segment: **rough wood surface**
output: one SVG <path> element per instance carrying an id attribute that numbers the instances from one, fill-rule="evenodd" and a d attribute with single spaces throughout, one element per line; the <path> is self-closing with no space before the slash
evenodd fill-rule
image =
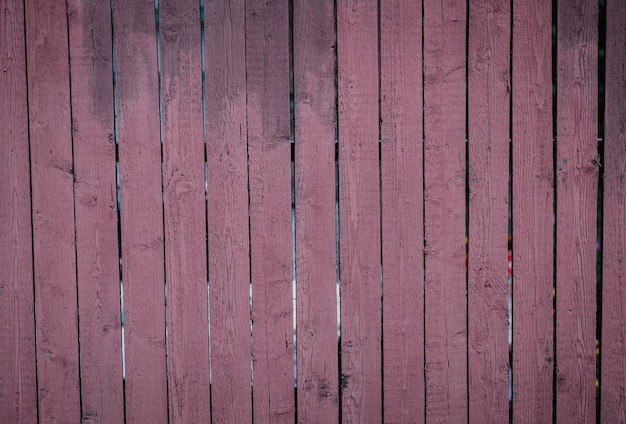
<path id="1" fill-rule="evenodd" d="M 335 207 L 335 148 L 336 126 L 335 103 L 335 75 L 334 2 L 330 0 L 319 2 L 296 0 L 293 7 L 294 88 L 295 114 L 295 179 L 297 318 L 297 375 L 298 393 L 297 418 L 299 423 L 322 422 L 331 424 L 338 422 L 338 355 L 336 285 L 337 273 Z"/>
<path id="2" fill-rule="evenodd" d="M 380 34 L 381 132 L 382 247 L 383 293 L 383 369 L 384 423 L 409 423 L 423 420 L 425 409 L 424 354 L 424 271 L 423 238 L 423 138 L 422 105 L 422 26 L 414 24 L 422 19 L 421 4 L 411 1 L 385 1 L 380 4 L 381 12 Z"/>
<path id="3" fill-rule="evenodd" d="M 207 292 L 206 211 L 204 179 L 204 156 L 202 90 L 202 72 L 200 12 L 197 0 L 180 1 L 172 0 L 160 0 L 159 5 L 159 22 L 161 74 L 161 94 L 163 158 L 163 177 L 167 319 L 167 368 L 170 423 L 198 423 L 210 421 L 209 359 Z"/>
<path id="4" fill-rule="evenodd" d="M 596 319 L 596 223 L 598 181 L 597 150 L 597 56 L 598 3 L 586 0 L 561 0 L 558 4 L 557 43 L 557 94 L 556 225 L 556 422 L 561 423 L 594 423 L 596 414 L 595 393 L 596 361 L 595 354 Z"/>
<path id="5" fill-rule="evenodd" d="M 604 162 L 603 235 L 602 321 L 600 394 L 601 392 L 601 419 L 603 423 L 626 423 L 626 264 L 624 260 L 626 253 L 626 60 L 626 2 L 607 2 L 605 99 Z"/>
<path id="6" fill-rule="evenodd" d="M 508 346 L 508 206 L 510 75 L 510 41 L 511 21 L 509 0 L 474 0 L 469 2 L 468 91 L 469 214 L 468 279 L 468 355 L 469 417 L 471 422 L 507 422 L 509 413 L 508 392 L 509 351 Z"/>
<path id="7" fill-rule="evenodd" d="M 153 1 L 147 0 L 130 2 L 113 0 L 114 39 L 116 79 L 120 181 L 121 198 L 120 203 L 122 261 L 123 303 L 125 324 L 126 422 L 167 422 L 167 386 L 166 371 L 163 220 L 159 102 L 155 10 Z"/>
<path id="8" fill-rule="evenodd" d="M 228 2 L 206 2 L 205 7 L 205 59 L 206 142 L 208 169 L 208 239 L 210 295 L 210 319 L 212 394 L 212 418 L 215 423 L 248 423 L 252 421 L 250 335 L 250 285 L 247 153 L 245 43 L 244 0 L 233 0 Z"/>
<path id="9" fill-rule="evenodd" d="M 35 302 L 39 415 L 41 421 L 80 422 L 79 352 L 78 341 L 75 234 L 74 227 L 74 177 L 72 147 L 67 19 L 65 2 L 58 1 L 44 4 L 28 0 L 25 5 L 26 19 L 26 39 L 31 160 Z"/>
<path id="10" fill-rule="evenodd" d="M 424 106 L 425 242 L 425 328 L 426 418 L 428 422 L 466 422 L 468 413 L 467 386 L 467 351 L 465 205 L 466 146 L 465 142 L 466 10 L 466 2 L 450 1 L 424 0 Z"/>
<path id="11" fill-rule="evenodd" d="M 379 117 L 378 66 L 378 28 L 377 1 L 342 0 L 337 2 L 339 137 L 339 197 L 341 309 L 341 361 L 342 409 L 343 422 L 380 422 L 382 418 L 381 331 L 380 211 L 379 180 Z"/>
<path id="12" fill-rule="evenodd" d="M 252 292 L 252 346 L 254 383 L 253 390 L 253 419 L 255 423 L 293 423 L 295 414 L 293 354 L 291 186 L 289 76 L 289 26 L 288 1 L 248 0 L 246 4 L 246 44 L 248 155 L 250 199 L 250 237 Z"/>
<path id="13" fill-rule="evenodd" d="M 34 314 L 30 184 L 27 95 L 24 19 L 24 2 L 1 0 L 0 6 L 0 182 L 0 260 L 0 364 L 0 416 L 4 421 L 12 423 L 29 423 L 37 421 L 37 400 Z"/>
<path id="14" fill-rule="evenodd" d="M 553 212 L 552 111 L 551 83 L 551 4 L 549 0 L 530 2 L 520 0 L 513 4 L 514 15 L 512 61 L 512 160 L 513 278 L 512 282 L 513 314 L 512 393 L 513 423 L 552 423 L 552 379 L 554 367 L 552 297 L 553 275 L 553 242 L 552 238 Z"/>
<path id="15" fill-rule="evenodd" d="M 74 158 L 77 265 L 80 336 L 81 398 L 83 421 L 122 422 L 124 417 L 122 367 L 119 272 L 117 221 L 115 139 L 114 119 L 110 4 L 108 0 L 87 3 L 73 0 L 68 2 L 68 19 L 70 40 L 72 123 L 74 138 Z"/>

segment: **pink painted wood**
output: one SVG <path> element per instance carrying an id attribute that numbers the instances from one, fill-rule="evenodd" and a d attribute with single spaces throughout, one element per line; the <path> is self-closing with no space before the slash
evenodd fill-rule
<path id="1" fill-rule="evenodd" d="M 164 253 L 163 244 L 163 209 L 161 185 L 161 158 L 155 13 L 153 1 L 129 2 L 113 0 L 115 64 L 117 76 L 117 102 L 121 206 L 123 303 L 125 320 L 126 422 L 150 422 L 159 423 L 167 421 L 167 390 L 165 344 Z"/>
<path id="2" fill-rule="evenodd" d="M 243 0 L 234 0 L 229 2 L 206 2 L 205 7 L 205 47 L 206 143 L 208 167 L 208 240 L 210 295 L 210 319 L 212 394 L 212 422 L 230 423 L 248 423 L 252 421 L 250 335 L 250 286 L 247 152 L 245 46 L 245 17 Z"/>
<path id="3" fill-rule="evenodd" d="M 37 369 L 39 416 L 40 421 L 79 422 L 81 418 L 79 375 L 75 234 L 74 227 L 74 175 L 72 151 L 68 41 L 66 3 L 59 1 L 43 4 L 30 0 L 25 3 L 26 21 L 26 39 L 31 159 L 34 267 L 35 289 L 35 307 L 37 343 Z"/>
<path id="4" fill-rule="evenodd" d="M 0 416 L 4 421 L 12 423 L 28 423 L 37 421 L 37 409 L 33 272 L 31 218 L 27 91 L 23 2 L 6 1 L 2 0 L 0 4 L 0 91 L 0 182 L 0 233 L 0 319 L 0 405 Z"/>
<path id="5" fill-rule="evenodd" d="M 293 6 L 295 125 L 296 240 L 297 340 L 298 423 L 314 422 L 337 423 L 339 418 L 337 317 L 336 286 L 337 273 L 335 207 L 335 139 L 336 135 L 335 90 L 335 54 L 334 1 L 314 2 L 296 0 Z"/>
<path id="6" fill-rule="evenodd" d="M 206 211 L 204 177 L 204 143 L 203 134 L 201 37 L 199 6 L 197 0 L 180 1 L 160 0 L 159 5 L 160 39 L 163 166 L 167 318 L 169 423 L 210 422 L 208 315 L 207 256 L 205 227 L 206 223 Z"/>
<path id="7" fill-rule="evenodd" d="M 507 422 L 509 414 L 508 391 L 509 352 L 508 345 L 508 201 L 510 81 L 510 27 L 511 29 L 510 0 L 474 0 L 469 3 L 468 89 L 469 209 L 468 284 L 468 358 L 469 414 L 470 422 Z"/>
<path id="8" fill-rule="evenodd" d="M 381 95 L 381 153 L 383 296 L 383 318 L 384 422 L 396 423 L 423 422 L 425 410 L 424 357 L 424 279 L 423 230 L 423 133 L 422 110 L 422 26 L 414 24 L 422 20 L 421 4 L 409 1 L 385 1 L 380 3 Z"/>
<path id="9" fill-rule="evenodd" d="M 468 414 L 467 383 L 467 339 L 465 243 L 465 89 L 466 2 L 425 0 L 424 5 L 424 155 L 425 261 L 425 327 L 426 419 L 430 422 L 466 422 Z"/>
<path id="10" fill-rule="evenodd" d="M 624 124 L 626 113 L 626 29 L 624 25 L 626 18 L 626 2 L 608 2 L 607 7 L 606 40 L 606 53 L 604 155 L 603 255 L 602 304 L 601 375 L 600 385 L 601 395 L 601 422 L 606 423 L 622 423 L 626 422 L 626 336 L 626 265 L 623 260 L 626 255 L 626 148 L 626 128 Z"/>
<path id="11" fill-rule="evenodd" d="M 513 4 L 512 95 L 512 157 L 513 279 L 512 288 L 513 306 L 512 403 L 513 423 L 552 423 L 552 380 L 554 364 L 552 298 L 553 274 L 553 241 L 551 236 L 553 220 L 553 190 L 551 64 L 551 1 L 544 0 L 536 2 L 517 1 Z"/>
<path id="12" fill-rule="evenodd" d="M 253 389 L 253 418 L 255 423 L 293 423 L 295 413 L 293 355 L 291 186 L 289 76 L 289 23 L 288 4 L 286 0 L 270 2 L 259 0 L 246 1 L 246 39 L 247 107 L 250 196 L 250 233 L 252 296 L 252 344 L 254 384 Z"/>
<path id="13" fill-rule="evenodd" d="M 556 230 L 556 419 L 557 423 L 593 423 L 595 419 L 595 378 L 596 280 L 596 217 L 598 181 L 597 152 L 597 51 L 598 6 L 596 1 L 559 1 L 557 31 L 557 87 Z"/>
<path id="14" fill-rule="evenodd" d="M 68 18 L 70 41 L 72 122 L 74 138 L 76 241 L 80 338 L 81 395 L 83 421 L 122 422 L 124 418 L 121 337 L 119 268 L 117 222 L 115 137 L 114 124 L 110 5 L 108 0 L 88 3 L 72 0 L 68 2 Z"/>
<path id="15" fill-rule="evenodd" d="M 341 334 L 342 412 L 343 422 L 380 422 L 382 418 L 381 332 L 380 206 L 379 187 L 379 142 L 378 43 L 378 26 L 377 1 L 342 0 L 337 2 L 339 136 L 339 187 L 341 314 Z"/>

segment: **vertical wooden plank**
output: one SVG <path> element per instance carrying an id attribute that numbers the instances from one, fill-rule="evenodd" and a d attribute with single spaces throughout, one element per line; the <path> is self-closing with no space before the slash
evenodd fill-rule
<path id="1" fill-rule="evenodd" d="M 424 156 L 425 260 L 425 313 L 426 417 L 429 422 L 466 422 L 468 413 L 467 384 L 467 348 L 465 240 L 465 188 L 466 146 L 465 141 L 466 3 L 461 1 L 424 0 Z"/>
<path id="2" fill-rule="evenodd" d="M 471 0 L 469 4 L 468 95 L 469 213 L 468 280 L 468 360 L 469 410 L 470 422 L 507 422 L 509 413 L 508 409 L 508 237 L 509 124 L 510 96 L 510 0 Z"/>
<path id="3" fill-rule="evenodd" d="M 73 183 L 74 179 L 72 148 L 68 42 L 66 1 L 42 3 L 30 0 L 26 4 L 26 20 L 29 109 L 32 186 L 33 239 L 37 349 L 39 420 L 49 422 L 80 422 L 81 415 L 79 376 L 77 302 Z"/>
<path id="4" fill-rule="evenodd" d="M 596 217 L 598 178 L 597 155 L 597 53 L 598 2 L 589 0 L 562 0 L 558 2 L 557 43 L 557 142 L 556 181 L 557 185 L 556 246 L 556 355 L 557 375 L 556 399 L 557 405 L 556 418 L 558 423 L 593 423 L 595 419 L 595 372 L 596 296 Z"/>
<path id="5" fill-rule="evenodd" d="M 384 422 L 394 423 L 423 421 L 425 408 L 424 359 L 424 296 L 423 209 L 422 36 L 421 25 L 415 25 L 422 20 L 421 2 L 405 1 L 384 1 L 380 3 L 381 27 L 380 41 L 381 59 L 381 91 L 382 143 L 381 147 L 382 203 L 383 305 L 383 318 Z"/>
<path id="6" fill-rule="evenodd" d="M 541 0 L 530 2 L 521 0 L 513 2 L 512 101 L 512 155 L 513 279 L 513 306 L 512 403 L 513 423 L 552 423 L 553 334 L 552 297 L 553 275 L 553 242 L 552 238 L 553 208 L 552 104 L 551 57 L 551 0 Z"/>
<path id="7" fill-rule="evenodd" d="M 3 271 L 0 277 L 0 371 L 0 416 L 7 422 L 16 423 L 37 422 L 36 370 L 35 349 L 31 217 L 27 95 L 24 20 L 24 2 L 1 0 L 0 5 L 0 85 L 0 182 L 0 202 L 3 206 L 0 210 L 0 267 Z"/>
<path id="8" fill-rule="evenodd" d="M 336 286 L 335 163 L 336 114 L 335 107 L 335 46 L 334 1 L 314 2 L 296 0 L 293 6 L 294 87 L 295 113 L 296 254 L 297 308 L 297 341 L 298 423 L 315 422 L 338 423 L 338 363 Z"/>
<path id="9" fill-rule="evenodd" d="M 167 388 L 166 383 L 163 224 L 163 209 L 161 185 L 161 151 L 159 125 L 159 103 L 155 11 L 154 2 L 150 0 L 128 2 L 121 0 L 113 0 L 115 65 L 117 77 L 117 101 L 121 205 L 122 278 L 124 285 L 125 347 L 126 373 L 126 422 L 150 422 L 159 423 L 167 421 Z"/>
<path id="10" fill-rule="evenodd" d="M 71 0 L 68 4 L 68 20 L 70 39 L 72 122 L 74 138 L 74 160 L 78 294 L 79 306 L 82 419 L 105 422 L 122 422 L 124 416 L 123 399 L 118 242 L 117 233 L 116 176 L 112 60 L 110 5 L 108 0 L 87 3 Z"/>
<path id="11" fill-rule="evenodd" d="M 206 78 L 205 83 L 206 121 L 206 140 L 208 171 L 208 219 L 210 302 L 211 370 L 212 380 L 212 420 L 217 423 L 248 423 L 252 422 L 250 354 L 250 287 L 247 150 L 245 48 L 245 27 L 244 0 L 233 0 L 228 2 L 206 2 L 205 7 L 205 36 Z"/>
<path id="12" fill-rule="evenodd" d="M 342 408 L 343 422 L 380 422 L 382 418 L 381 333 L 381 306 L 379 162 L 378 15 L 377 1 L 339 0 L 337 6 L 339 132 L 340 236 L 341 323 Z"/>
<path id="13" fill-rule="evenodd" d="M 290 128 L 289 81 L 289 20 L 287 0 L 270 1 L 250 0 L 246 2 L 246 41 L 247 105 L 250 199 L 250 220 L 252 299 L 252 347 L 254 384 L 253 389 L 254 423 L 293 423 L 295 414 L 294 403 L 292 285 Z"/>
<path id="14" fill-rule="evenodd" d="M 168 389 L 170 423 L 210 422 L 210 410 L 207 289 L 206 236 L 202 230 L 206 224 L 206 210 L 204 182 L 204 142 L 203 135 L 201 34 L 199 4 L 197 0 L 160 0 L 159 5 L 161 77 L 162 133 L 163 142 L 165 251 L 166 266 Z"/>
<path id="15" fill-rule="evenodd" d="M 601 418 L 603 423 L 626 423 L 626 265 L 623 260 L 626 255 L 626 127 L 623 120 L 626 115 L 626 26 L 626 2 L 607 2 L 605 102 L 604 179 L 603 232 L 604 247 L 603 251 L 602 308 L 601 373 Z"/>

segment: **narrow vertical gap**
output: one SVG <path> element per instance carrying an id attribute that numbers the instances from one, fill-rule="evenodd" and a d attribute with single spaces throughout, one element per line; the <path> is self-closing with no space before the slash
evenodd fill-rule
<path id="1" fill-rule="evenodd" d="M 33 209 L 33 184 L 32 171 L 33 167 L 31 139 L 30 110 L 28 66 L 28 49 L 26 19 L 26 1 L 22 1 L 23 13 L 23 30 L 24 52 L 24 61 L 26 96 L 27 120 L 28 152 L 29 174 L 29 198 L 30 206 L 31 254 L 31 265 L 33 304 L 33 315 L 35 352 L 35 389 L 38 400 L 39 394 L 39 369 L 37 324 L 36 291 L 35 268 L 34 235 L 34 224 L 33 217 L 35 212 Z M 40 403 L 37 399 L 36 406 L 37 421 L 41 423 L 40 407 Z"/>
<path id="2" fill-rule="evenodd" d="M 513 382 L 514 376 L 512 371 L 513 359 L 513 325 L 514 327 L 513 314 L 514 303 L 513 294 L 513 285 L 514 281 L 513 272 L 513 182 L 514 175 L 513 170 L 513 81 L 513 36 L 514 14 L 514 1 L 510 0 L 509 68 L 509 149 L 509 168 L 508 191 L 508 246 L 507 250 L 508 256 L 507 260 L 508 264 L 508 300 L 507 298 L 508 307 L 508 409 L 509 424 L 513 422 Z"/>
<path id="3" fill-rule="evenodd" d="M 160 31 L 159 0 L 154 0 L 155 27 L 157 62 L 158 98 L 159 108 L 159 128 L 160 150 L 161 180 L 161 196 L 162 218 L 162 230 L 163 244 L 162 248 L 163 256 L 163 266 L 164 284 L 163 288 L 164 298 L 164 315 L 165 321 L 164 326 L 165 348 L 166 393 L 168 423 L 170 418 L 169 394 L 170 390 L 169 383 L 169 351 L 167 305 L 167 290 L 168 286 L 167 277 L 166 249 L 165 210 L 165 201 L 164 180 L 165 176 L 163 147 L 164 143 L 163 136 L 163 108 L 162 93 L 163 95 L 161 72 L 161 54 Z"/>
<path id="4" fill-rule="evenodd" d="M 604 158 L 604 128 L 605 106 L 605 86 L 606 76 L 605 72 L 606 58 L 606 0 L 599 0 L 598 45 L 598 150 L 597 159 L 595 164 L 598 170 L 597 225 L 597 234 L 596 275 L 597 286 L 596 301 L 596 422 L 601 423 L 601 400 L 602 390 L 601 382 L 602 338 L 602 281 L 603 267 L 602 263 L 604 246 L 603 241 L 603 179 L 604 169 L 602 165 Z"/>
<path id="5" fill-rule="evenodd" d="M 68 62 L 68 82 L 70 122 L 71 158 L 71 168 L 68 172 L 72 178 L 72 199 L 74 240 L 75 276 L 76 280 L 75 284 L 76 294 L 76 323 L 77 345 L 78 373 L 79 402 L 81 420 L 83 415 L 83 400 L 82 383 L 80 345 L 80 320 L 79 297 L 78 264 L 78 260 L 76 228 L 76 182 L 75 167 L 74 144 L 74 138 L 75 128 L 72 95 L 72 81 L 71 62 L 69 6 L 67 0 L 65 1 L 66 19 L 66 30 Z"/>
<path id="6" fill-rule="evenodd" d="M 383 324 L 384 310 L 384 284 L 383 249 L 383 209 L 382 186 L 382 98 L 381 88 L 382 86 L 381 61 L 381 31 L 382 27 L 381 20 L 381 1 L 377 0 L 377 48 L 378 102 L 378 155 L 379 211 L 379 230 L 380 256 L 379 260 L 380 272 L 379 288 L 380 296 L 379 302 L 380 308 L 380 331 L 381 336 L 380 343 L 381 361 L 380 365 L 381 381 L 381 422 L 384 422 L 385 397 L 384 394 L 384 328 Z"/>
<path id="7" fill-rule="evenodd" d="M 469 180 L 469 134 L 469 50 L 470 16 L 470 1 L 466 0 L 466 27 L 465 50 L 465 146 L 465 277 L 466 299 L 465 305 L 466 309 L 466 363 L 467 367 L 466 372 L 466 389 L 467 411 L 467 422 L 470 422 L 470 411 L 469 402 L 470 398 L 469 375 L 470 365 L 469 350 L 469 274 L 468 270 L 469 266 L 469 228 L 470 200 L 469 191 L 470 193 Z"/>
<path id="8" fill-rule="evenodd" d="M 552 122 L 553 144 L 553 222 L 552 230 L 553 250 L 553 287 L 552 291 L 553 301 L 553 321 L 552 325 L 553 333 L 553 356 L 554 354 L 552 381 L 552 394 L 553 398 L 552 407 L 552 422 L 556 424 L 557 400 L 557 372 L 558 366 L 556 324 L 557 320 L 556 297 L 557 281 L 557 194 L 557 125 L 557 59 L 558 55 L 557 42 L 558 4 L 558 0 L 552 0 L 552 68 L 551 72 L 552 76 Z"/>
<path id="9" fill-rule="evenodd" d="M 115 154 L 116 196 L 117 231 L 118 251 L 118 275 L 120 294 L 120 315 L 121 337 L 122 382 L 123 410 L 124 422 L 126 422 L 127 416 L 126 389 L 125 372 L 126 368 L 125 353 L 125 334 L 123 284 L 122 240 L 121 217 L 121 194 L 120 179 L 119 144 L 118 102 L 117 101 L 117 80 L 115 51 L 114 0 L 110 0 L 111 40 L 112 85 L 113 93 L 114 124 Z"/>
<path id="10" fill-rule="evenodd" d="M 422 78 L 421 82 L 422 86 L 422 108 L 421 112 L 422 122 L 422 131 L 421 135 L 422 147 L 422 234 L 423 238 L 422 245 L 423 249 L 422 253 L 423 265 L 423 290 L 422 297 L 424 314 L 423 315 L 422 330 L 424 344 L 422 348 L 424 361 L 423 367 L 424 389 L 424 409 L 423 414 L 424 418 L 423 422 L 426 422 L 427 416 L 427 394 L 428 390 L 426 366 L 427 362 L 426 339 L 426 292 L 427 288 L 426 283 L 426 246 L 427 242 L 426 238 L 426 209 L 425 205 L 426 191 L 425 171 L 426 167 L 426 152 L 425 145 L 426 141 L 425 130 L 425 56 L 424 52 L 425 44 L 425 24 L 424 1 L 421 1 L 421 54 Z"/>

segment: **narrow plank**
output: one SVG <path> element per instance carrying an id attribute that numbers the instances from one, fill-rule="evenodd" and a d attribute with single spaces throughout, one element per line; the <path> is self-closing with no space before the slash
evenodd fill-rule
<path id="1" fill-rule="evenodd" d="M 6 422 L 17 423 L 37 422 L 37 401 L 33 280 L 29 153 L 27 95 L 24 18 L 24 2 L 0 0 L 0 124 L 0 182 L 0 202 L 3 206 L 0 210 L 0 267 L 3 271 L 0 279 L 0 364 L 0 415 Z"/>
<path id="2" fill-rule="evenodd" d="M 509 367 L 508 336 L 508 212 L 510 77 L 510 41 L 511 21 L 509 0 L 474 0 L 469 3 L 468 90 L 469 178 L 468 315 L 468 360 L 469 412 L 470 422 L 507 422 L 509 413 L 508 396 L 508 371 Z"/>
<path id="3" fill-rule="evenodd" d="M 626 113 L 626 30 L 624 23 L 626 19 L 626 3 L 611 1 L 607 5 L 606 42 L 605 113 L 604 168 L 603 240 L 602 315 L 601 364 L 601 419 L 603 423 L 626 423 L 626 327 L 626 265 L 623 260 L 626 255 L 626 145 L 626 128 L 624 124 Z"/>
<path id="4" fill-rule="evenodd" d="M 335 139 L 336 135 L 335 88 L 335 46 L 334 1 L 314 2 L 296 0 L 293 6 L 293 33 L 294 67 L 296 224 L 297 341 L 298 423 L 338 423 L 339 414 L 336 282 L 335 173 Z"/>
<path id="5" fill-rule="evenodd" d="M 595 164 L 597 153 L 597 53 L 598 3 L 587 0 L 561 0 L 558 4 L 557 41 L 557 125 L 556 194 L 557 198 L 556 219 L 556 392 L 556 421 L 560 423 L 593 423 L 595 419 L 595 380 L 596 288 L 596 231 L 598 168 Z"/>
<path id="6" fill-rule="evenodd" d="M 425 335 L 426 387 L 426 417 L 428 422 L 466 422 L 468 413 L 467 384 L 467 348 L 465 240 L 465 187 L 466 149 L 465 138 L 466 2 L 426 0 L 424 5 L 424 178 L 425 240 Z"/>
<path id="7" fill-rule="evenodd" d="M 289 13 L 287 0 L 269 2 L 262 0 L 248 0 L 246 4 L 246 39 L 247 107 L 250 196 L 250 222 L 252 297 L 252 346 L 254 382 L 253 391 L 253 419 L 255 423 L 293 423 L 295 415 L 293 383 L 293 326 L 292 303 L 291 187 L 289 76 Z"/>
<path id="8" fill-rule="evenodd" d="M 74 139 L 74 163 L 78 293 L 82 416 L 85 421 L 122 422 L 124 417 L 122 375 L 119 269 L 117 225 L 115 146 L 110 5 L 108 0 L 86 3 L 76 0 L 70 0 L 68 4 L 68 20 L 70 39 L 72 120 Z"/>
<path id="9" fill-rule="evenodd" d="M 380 422 L 382 417 L 381 332 L 381 304 L 379 162 L 378 21 L 377 1 L 339 0 L 337 5 L 339 136 L 339 185 L 341 316 L 341 338 L 342 410 L 343 422 Z"/>
<path id="10" fill-rule="evenodd" d="M 205 47 L 206 67 L 205 72 L 206 142 L 208 169 L 208 252 L 209 256 L 212 413 L 213 423 L 248 423 L 252 422 L 250 335 L 250 285 L 247 152 L 245 46 L 245 17 L 243 0 L 233 0 L 228 2 L 205 2 Z"/>
<path id="11" fill-rule="evenodd" d="M 422 33 L 421 26 L 414 23 L 422 20 L 421 2 L 408 1 L 383 1 L 380 5 L 381 25 L 380 43 L 381 57 L 381 135 L 382 215 L 383 317 L 384 423 L 419 422 L 423 420 L 425 408 L 424 359 L 424 291 L 423 215 Z"/>
<path id="12" fill-rule="evenodd" d="M 160 0 L 159 5 L 163 158 L 163 169 L 167 315 L 167 356 L 169 411 L 170 423 L 210 422 L 209 359 L 207 294 L 206 236 L 203 230 L 206 224 L 206 210 L 204 180 L 204 142 L 203 135 L 201 34 L 199 5 L 197 0 Z"/>
<path id="13" fill-rule="evenodd" d="M 161 160 L 156 33 L 154 1 L 149 0 L 130 2 L 113 0 L 114 38 L 119 147 L 121 243 L 123 264 L 122 269 L 125 326 L 126 422 L 150 422 L 159 423 L 167 421 L 167 385 L 166 381 L 163 222 L 163 209 L 161 185 Z"/>
<path id="14" fill-rule="evenodd" d="M 67 19 L 65 0 L 43 4 L 30 0 L 25 3 L 31 160 L 35 302 L 39 415 L 40 421 L 79 422 L 81 418 L 79 375 L 76 270 L 73 185 L 74 177 L 72 147 Z"/>
<path id="15" fill-rule="evenodd" d="M 514 423 L 552 423 L 552 379 L 554 365 L 552 299 L 553 273 L 553 242 L 552 237 L 554 189 L 553 184 L 552 132 L 551 29 L 551 0 L 527 2 L 519 0 L 513 3 L 512 96 L 512 157 L 513 277 L 512 290 L 513 296 L 512 413 Z"/>

